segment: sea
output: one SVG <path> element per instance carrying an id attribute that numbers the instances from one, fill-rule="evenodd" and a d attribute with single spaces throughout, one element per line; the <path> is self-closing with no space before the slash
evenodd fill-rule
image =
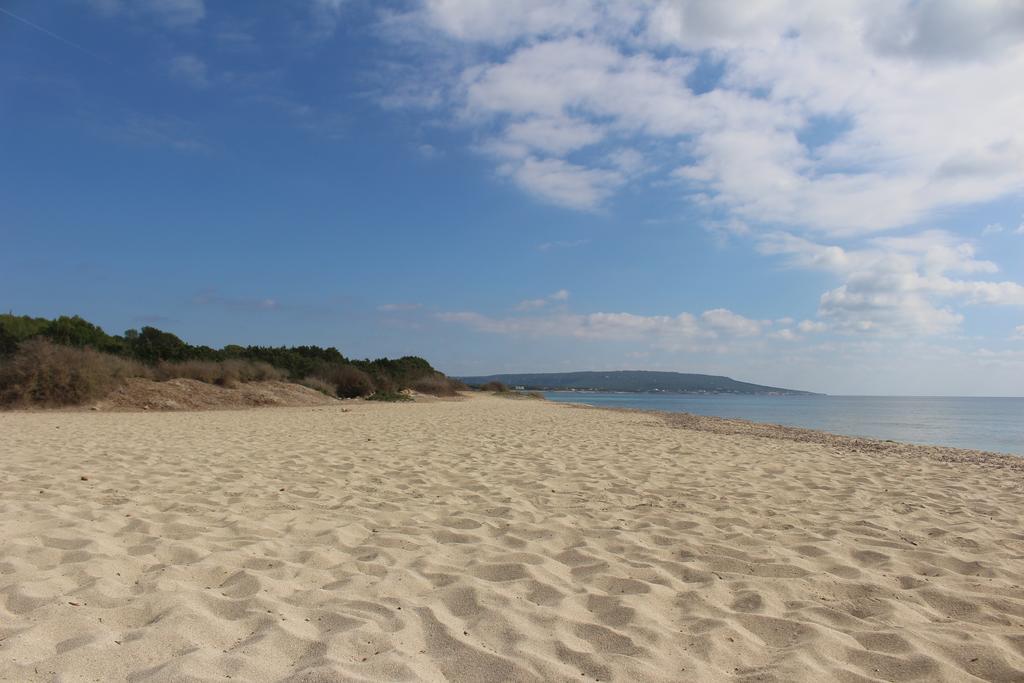
<path id="1" fill-rule="evenodd" d="M 983 450 L 1024 456 L 1024 398 L 940 397 L 804 396 L 703 394 L 631 393 L 551 391 L 543 393 L 551 401 L 584 403 L 597 406 L 686 413 L 732 418 L 821 430 L 838 434 L 915 443 Z"/>

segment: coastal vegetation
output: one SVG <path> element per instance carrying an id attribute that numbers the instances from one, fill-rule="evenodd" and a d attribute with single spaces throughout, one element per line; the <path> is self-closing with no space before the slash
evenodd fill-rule
<path id="1" fill-rule="evenodd" d="M 493 380 L 479 384 L 466 384 L 467 388 L 478 391 L 492 393 L 493 395 L 505 398 L 524 398 L 545 400 L 543 394 L 537 391 L 524 391 L 520 389 L 512 389 L 506 384 L 500 381 Z"/>
<path id="2" fill-rule="evenodd" d="M 64 406 L 85 404 L 103 397 L 132 377 L 163 381 L 185 378 L 226 387 L 253 381 L 291 381 L 340 398 L 362 397 L 393 401 L 407 390 L 439 396 L 453 396 L 466 385 L 434 369 L 425 359 L 414 356 L 358 360 L 347 358 L 335 347 L 303 346 L 284 347 L 227 345 L 221 348 L 190 344 L 171 333 L 149 326 L 114 336 L 79 316 L 63 316 L 53 319 L 0 314 L 0 405 Z"/>

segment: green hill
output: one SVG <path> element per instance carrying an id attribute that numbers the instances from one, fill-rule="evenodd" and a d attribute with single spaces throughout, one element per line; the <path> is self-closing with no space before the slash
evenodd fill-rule
<path id="1" fill-rule="evenodd" d="M 522 387 L 529 390 L 580 390 L 626 392 L 712 393 L 794 395 L 814 395 L 810 392 L 761 385 L 734 380 L 729 377 L 686 373 L 651 371 L 592 371 L 587 372 L 504 374 L 458 378 L 472 386 L 483 384 L 490 381 L 499 381 L 511 387 Z"/>

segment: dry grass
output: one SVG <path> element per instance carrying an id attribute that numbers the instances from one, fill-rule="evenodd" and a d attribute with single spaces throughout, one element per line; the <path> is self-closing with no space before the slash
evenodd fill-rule
<path id="1" fill-rule="evenodd" d="M 300 384 L 318 391 L 332 397 L 336 396 L 336 387 L 320 378 L 315 376 L 309 376 L 297 382 Z"/>
<path id="2" fill-rule="evenodd" d="M 149 377 L 149 368 L 137 362 L 98 352 L 91 349 L 78 349 L 57 345 L 37 337 L 22 343 L 15 355 L 0 366 L 0 405 L 11 407 L 43 406 L 48 407 L 79 405 L 102 398 L 121 385 L 127 377 Z"/>

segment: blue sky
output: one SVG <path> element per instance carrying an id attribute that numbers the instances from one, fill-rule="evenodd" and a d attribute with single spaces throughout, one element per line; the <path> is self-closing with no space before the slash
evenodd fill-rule
<path id="1" fill-rule="evenodd" d="M 151 323 L 196 343 L 333 344 L 352 357 L 421 354 L 450 374 L 643 368 L 727 374 L 745 380 L 833 393 L 1019 395 L 1024 382 L 1024 162 L 1024 9 L 1016 2 L 799 2 L 795 0 L 619 2 L 588 0 L 430 0 L 388 3 L 363 0 L 221 3 L 198 0 L 72 0 L 49 3 L 0 1 L 0 301 L 16 313 L 49 316 L 76 312 L 114 332 Z"/>

